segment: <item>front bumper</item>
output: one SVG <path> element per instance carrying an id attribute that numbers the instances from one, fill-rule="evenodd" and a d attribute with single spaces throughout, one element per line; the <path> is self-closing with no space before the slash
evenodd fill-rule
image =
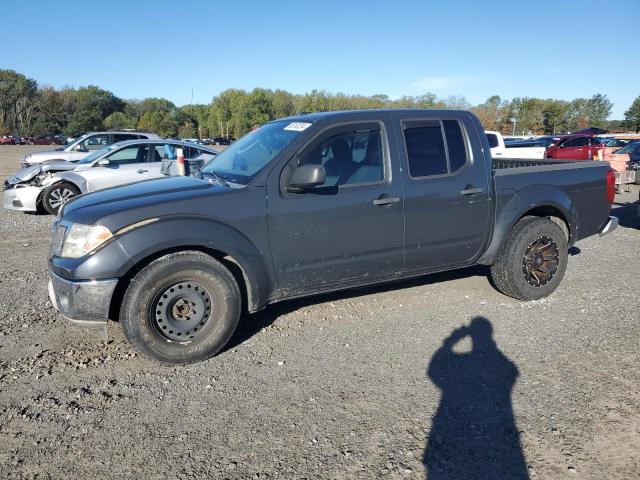
<path id="1" fill-rule="evenodd" d="M 611 216 L 610 215 L 609 219 L 599 233 L 600 237 L 608 234 L 612 232 L 617 228 L 618 224 L 619 221 L 617 217 Z"/>
<path id="2" fill-rule="evenodd" d="M 50 270 L 49 273 L 50 277 L 48 288 L 50 300 L 57 311 L 69 320 L 87 326 L 98 326 L 105 325 L 108 319 L 111 301 L 118 279 L 79 281 L 72 281 L 61 278 Z"/>
<path id="3" fill-rule="evenodd" d="M 18 184 L 3 191 L 3 208 L 7 209 L 32 212 L 37 211 L 37 205 L 38 199 L 43 189 L 35 186 Z"/>

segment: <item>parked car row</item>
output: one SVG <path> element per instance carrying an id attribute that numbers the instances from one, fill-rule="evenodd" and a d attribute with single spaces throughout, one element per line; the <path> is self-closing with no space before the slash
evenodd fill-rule
<path id="1" fill-rule="evenodd" d="M 65 139 L 63 139 L 58 136 L 25 137 L 22 137 L 10 135 L 6 135 L 1 137 L 0 138 L 0 145 L 61 145 L 65 143 Z"/>
<path id="2" fill-rule="evenodd" d="M 78 145 L 87 144 L 91 145 L 100 144 L 102 147 L 87 154 L 90 150 L 85 149 L 83 158 L 79 159 L 71 157 L 34 162 L 5 181 L 5 188 L 3 196 L 3 208 L 32 212 L 42 210 L 55 215 L 63 204 L 79 194 L 91 192 L 110 187 L 164 176 L 162 165 L 163 160 L 175 160 L 177 148 L 182 148 L 187 161 L 200 161 L 202 165 L 216 156 L 216 151 L 207 147 L 194 145 L 186 142 L 161 139 L 155 135 L 138 139 L 139 134 L 130 134 L 129 138 L 137 139 L 102 145 L 101 141 L 115 140 L 120 135 L 108 132 L 100 132 L 93 134 L 89 134 L 80 139 Z M 75 148 L 68 152 L 55 153 L 79 153 Z M 97 144 L 94 140 L 101 140 Z"/>
<path id="3" fill-rule="evenodd" d="M 599 136 L 603 131 L 599 129 L 587 129 L 580 133 L 557 136 L 543 136 L 532 139 L 520 139 L 505 143 L 500 132 L 490 131 L 485 132 L 490 146 L 493 158 L 517 158 L 567 160 L 604 160 L 609 162 L 616 174 L 616 185 L 623 185 L 640 182 L 640 178 L 637 173 L 638 166 L 627 152 L 635 152 L 634 144 L 640 144 L 640 140 L 631 138 L 612 138 Z"/>

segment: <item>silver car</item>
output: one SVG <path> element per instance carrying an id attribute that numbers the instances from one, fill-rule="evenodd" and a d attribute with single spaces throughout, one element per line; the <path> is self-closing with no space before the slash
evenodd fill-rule
<path id="1" fill-rule="evenodd" d="M 161 139 L 158 135 L 144 132 L 124 131 L 105 131 L 103 132 L 90 132 L 80 137 L 68 146 L 54 150 L 35 152 L 25 156 L 21 160 L 21 166 L 24 168 L 35 164 L 53 160 L 57 161 L 61 160 L 74 162 L 81 160 L 94 151 L 104 148 L 104 147 L 118 142 L 137 139 Z"/>
<path id="2" fill-rule="evenodd" d="M 161 177 L 172 172 L 166 163 L 176 159 L 178 147 L 183 149 L 185 160 L 202 164 L 207 162 L 216 156 L 218 152 L 210 148 L 180 141 L 166 140 L 134 140 L 116 143 L 93 152 L 82 160 L 74 163 L 63 161 L 35 165 L 20 171 L 5 181 L 5 190 L 3 196 L 3 208 L 24 211 L 36 211 L 41 207 L 49 213 L 56 214 L 61 205 L 76 195 L 134 182 Z"/>

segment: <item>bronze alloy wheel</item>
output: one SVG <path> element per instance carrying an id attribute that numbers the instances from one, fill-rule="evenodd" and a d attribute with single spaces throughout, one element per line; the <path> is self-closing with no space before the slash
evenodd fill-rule
<path id="1" fill-rule="evenodd" d="M 553 239 L 547 236 L 543 236 L 530 243 L 525 252 L 522 265 L 523 274 L 527 282 L 534 287 L 540 287 L 547 284 L 553 277 L 557 271 L 560 257 L 558 246 Z"/>

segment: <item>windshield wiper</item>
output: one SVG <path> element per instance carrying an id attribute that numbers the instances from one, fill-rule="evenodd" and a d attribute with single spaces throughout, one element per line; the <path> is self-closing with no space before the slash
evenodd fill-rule
<path id="1" fill-rule="evenodd" d="M 209 176 L 213 178 L 219 183 L 224 186 L 229 186 L 227 181 L 223 177 L 212 170 L 211 171 L 207 171 L 199 170 L 200 175 Z"/>

